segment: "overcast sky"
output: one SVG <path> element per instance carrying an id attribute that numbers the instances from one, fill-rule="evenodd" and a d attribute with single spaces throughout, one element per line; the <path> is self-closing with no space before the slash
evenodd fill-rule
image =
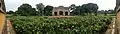
<path id="1" fill-rule="evenodd" d="M 24 3 L 27 3 L 33 6 L 34 8 L 35 6 L 35 5 L 39 3 L 43 3 L 44 5 L 48 5 L 55 6 L 56 7 L 61 5 L 66 6 L 70 6 L 72 4 L 76 4 L 77 6 L 80 5 L 80 6 L 87 3 L 94 3 L 98 4 L 99 8 L 99 10 L 103 10 L 114 9 L 114 8 L 116 5 L 116 0 L 5 0 L 6 7 L 7 11 L 12 10 L 14 11 L 17 10 L 18 7 Z"/>

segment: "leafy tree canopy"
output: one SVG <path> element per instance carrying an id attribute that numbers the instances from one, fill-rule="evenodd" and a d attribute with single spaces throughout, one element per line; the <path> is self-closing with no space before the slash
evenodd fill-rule
<path id="1" fill-rule="evenodd" d="M 37 12 L 34 7 L 33 9 L 32 6 L 28 4 L 24 4 L 19 7 L 18 6 L 18 10 L 15 12 L 17 15 L 26 16 L 33 15 L 37 15 Z"/>
<path id="2" fill-rule="evenodd" d="M 44 14 L 47 16 L 51 16 L 52 14 L 53 6 L 47 5 L 44 9 Z"/>
<path id="3" fill-rule="evenodd" d="M 43 3 L 40 3 L 36 5 L 36 7 L 39 13 L 39 16 L 42 16 L 44 12 L 43 13 L 44 7 Z"/>

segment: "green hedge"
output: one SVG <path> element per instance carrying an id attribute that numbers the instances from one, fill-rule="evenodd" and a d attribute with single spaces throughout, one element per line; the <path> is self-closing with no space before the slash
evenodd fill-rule
<path id="1" fill-rule="evenodd" d="M 102 33 L 106 31 L 107 25 L 109 25 L 111 22 L 112 18 L 110 17 L 96 16 L 91 16 L 93 17 L 89 16 L 84 16 L 82 17 L 80 16 L 68 18 L 54 18 L 42 17 L 34 16 L 36 17 L 28 16 L 13 16 L 15 17 L 10 17 L 12 22 L 12 24 L 17 34 L 98 34 Z"/>

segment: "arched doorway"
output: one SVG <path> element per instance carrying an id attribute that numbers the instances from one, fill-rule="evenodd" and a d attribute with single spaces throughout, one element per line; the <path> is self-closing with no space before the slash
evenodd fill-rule
<path id="1" fill-rule="evenodd" d="M 0 4 L 0 9 L 2 6 L 0 2 Z"/>
<path id="2" fill-rule="evenodd" d="M 54 15 L 57 16 L 57 12 L 54 12 Z"/>
<path id="3" fill-rule="evenodd" d="M 65 12 L 65 15 L 68 16 L 68 12 Z"/>
<path id="4" fill-rule="evenodd" d="M 63 15 L 63 11 L 59 11 L 59 15 Z"/>

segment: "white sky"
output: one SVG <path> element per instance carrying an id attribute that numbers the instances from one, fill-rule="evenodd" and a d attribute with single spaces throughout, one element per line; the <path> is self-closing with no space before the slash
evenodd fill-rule
<path id="1" fill-rule="evenodd" d="M 103 10 L 114 9 L 114 8 L 116 5 L 116 0 L 5 0 L 6 7 L 7 11 L 11 10 L 15 10 L 13 11 L 17 10 L 18 7 L 24 3 L 27 3 L 33 6 L 33 7 L 37 7 L 35 5 L 39 3 L 43 3 L 44 5 L 48 5 L 55 6 L 56 7 L 61 5 L 66 6 L 70 6 L 72 4 L 76 4 L 77 6 L 80 5 L 80 6 L 87 3 L 94 3 L 98 4 L 99 8 L 99 10 Z"/>

